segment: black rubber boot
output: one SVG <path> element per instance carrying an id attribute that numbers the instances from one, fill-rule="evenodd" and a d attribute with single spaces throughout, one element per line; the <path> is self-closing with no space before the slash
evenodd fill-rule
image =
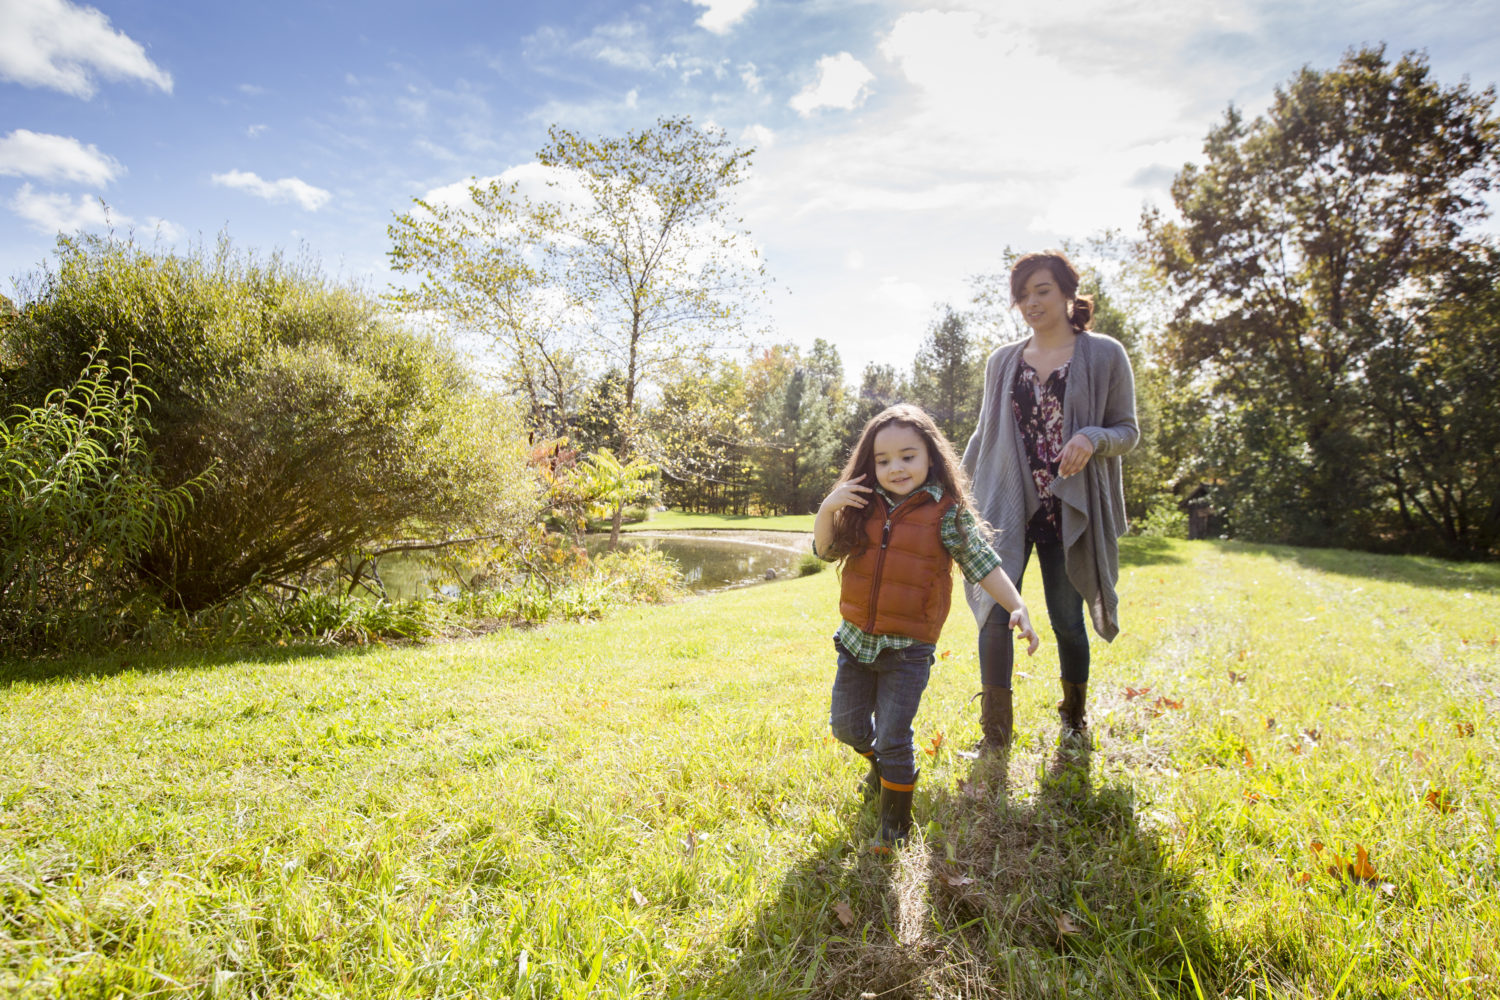
<path id="1" fill-rule="evenodd" d="M 866 775 L 859 785 L 862 801 L 866 804 L 873 802 L 879 797 L 881 788 L 879 767 L 874 750 L 861 753 L 869 761 L 869 769 Z"/>
<path id="2" fill-rule="evenodd" d="M 912 801 L 915 779 L 911 785 L 894 785 L 882 778 L 879 809 L 880 823 L 880 843 L 887 847 L 894 847 L 906 841 L 910 835 Z"/>
<path id="3" fill-rule="evenodd" d="M 981 699 L 981 720 L 982 739 L 976 748 L 980 753 L 995 752 L 1009 747 L 1012 739 L 1013 727 L 1013 689 L 987 684 L 982 686 Z"/>
<path id="4" fill-rule="evenodd" d="M 1087 733 L 1086 700 L 1087 682 L 1079 683 L 1061 681 L 1063 699 L 1058 704 L 1059 717 L 1064 736 L 1081 736 Z"/>

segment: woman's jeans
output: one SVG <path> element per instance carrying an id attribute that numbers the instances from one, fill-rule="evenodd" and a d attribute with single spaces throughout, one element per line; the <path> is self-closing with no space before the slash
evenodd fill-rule
<path id="1" fill-rule="evenodd" d="M 884 649 L 873 663 L 861 663 L 835 639 L 838 661 L 832 692 L 830 722 L 833 736 L 863 754 L 873 749 L 881 777 L 891 784 L 908 785 L 916 782 L 914 733 L 911 725 L 929 678 L 936 648 L 933 643 L 919 642 L 903 649 Z"/>
<path id="2" fill-rule="evenodd" d="M 1074 683 L 1085 683 L 1089 678 L 1090 654 L 1082 597 L 1067 578 L 1063 544 L 1028 541 L 1019 574 L 1013 581 L 1019 590 L 1034 545 L 1039 563 L 1048 615 L 1057 646 L 1062 680 Z M 984 685 L 1011 688 L 1014 659 L 1013 635 L 1009 625 L 1009 613 L 997 605 L 992 608 L 980 631 L 979 648 L 981 680 Z"/>

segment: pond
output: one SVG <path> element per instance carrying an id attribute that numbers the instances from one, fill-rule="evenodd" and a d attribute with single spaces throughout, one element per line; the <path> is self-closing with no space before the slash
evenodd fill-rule
<path id="1" fill-rule="evenodd" d="M 687 588 L 696 593 L 705 593 L 795 576 L 800 558 L 811 551 L 810 535 L 804 532 L 746 531 L 671 532 L 650 531 L 622 533 L 620 547 L 646 547 L 661 551 L 680 565 Z M 380 561 L 380 573 L 390 599 L 399 600 L 427 597 L 437 591 L 453 595 L 457 593 L 457 581 L 452 574 L 416 556 L 387 556 Z M 608 535 L 589 535 L 584 544 L 591 556 L 608 550 Z"/>
<path id="2" fill-rule="evenodd" d="M 760 531 L 660 532 L 645 531 L 621 534 L 620 546 L 646 547 L 660 551 L 678 563 L 682 570 L 686 586 L 697 594 L 795 576 L 802 556 L 811 552 L 810 534 L 796 532 Z M 608 550 L 608 535 L 588 536 L 586 545 L 591 555 Z"/>

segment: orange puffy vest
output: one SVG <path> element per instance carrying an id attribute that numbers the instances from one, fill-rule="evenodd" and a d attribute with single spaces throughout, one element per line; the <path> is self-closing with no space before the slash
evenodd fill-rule
<path id="1" fill-rule="evenodd" d="M 938 503 L 923 489 L 891 510 L 884 498 L 877 495 L 864 522 L 865 546 L 848 556 L 843 567 L 840 612 L 843 618 L 868 633 L 905 636 L 926 642 L 936 642 L 950 610 L 952 586 L 952 560 L 941 540 L 941 520 L 956 502 L 948 496 Z"/>

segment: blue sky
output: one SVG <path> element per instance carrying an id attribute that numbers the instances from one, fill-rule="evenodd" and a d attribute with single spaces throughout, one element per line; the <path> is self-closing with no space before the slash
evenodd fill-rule
<path id="1" fill-rule="evenodd" d="M 759 150 L 737 205 L 775 283 L 764 337 L 807 345 L 819 335 L 839 345 L 851 378 L 869 360 L 906 366 L 941 301 L 964 301 L 970 274 L 994 269 L 1001 246 L 1032 248 L 1136 225 L 1143 203 L 1167 204 L 1167 184 L 1231 101 L 1255 114 L 1300 66 L 1331 67 L 1349 46 L 1385 42 L 1391 53 L 1424 49 L 1440 81 L 1486 87 L 1500 78 L 1493 2 L 1370 0 L 1325 4 L 1274 0 L 1084 0 L 1075 3 L 692 0 L 639 2 L 456 3 L 215 2 L 0 0 L 0 289 L 16 298 L 14 281 L 49 258 L 57 231 L 103 228 L 102 198 L 116 229 L 178 247 L 225 231 L 242 247 L 310 252 L 331 273 L 379 290 L 388 285 L 386 224 L 415 198 L 463 180 L 525 167 L 553 122 L 584 132 L 619 132 L 685 113 Z"/>

